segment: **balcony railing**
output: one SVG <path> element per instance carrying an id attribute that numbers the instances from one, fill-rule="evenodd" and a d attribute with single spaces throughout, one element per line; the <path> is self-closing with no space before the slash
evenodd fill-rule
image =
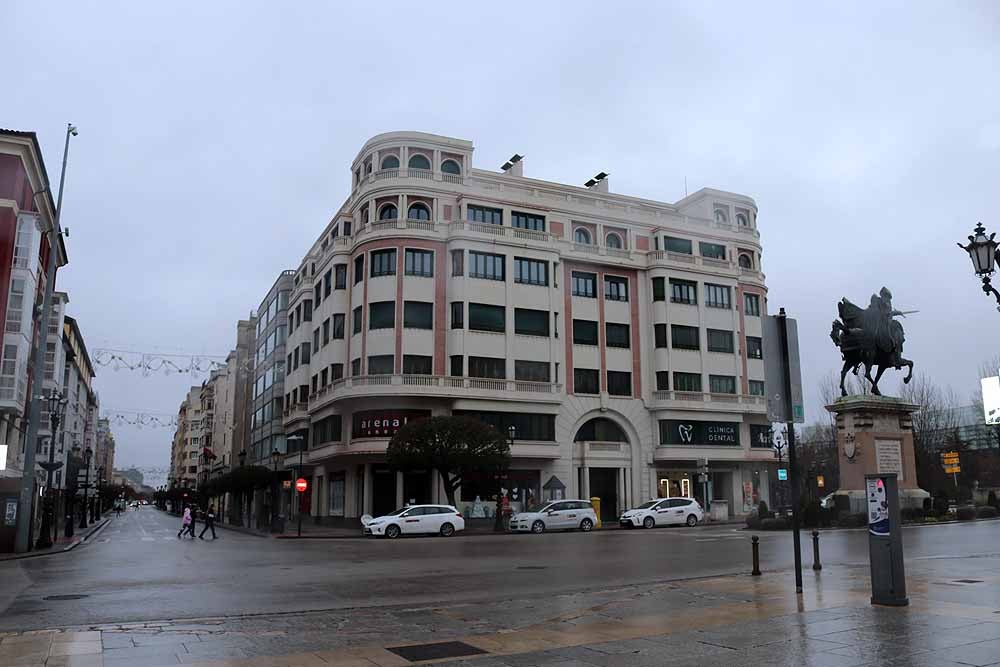
<path id="1" fill-rule="evenodd" d="M 609 247 L 605 249 L 608 256 L 619 257 L 619 258 L 630 259 L 631 257 L 631 253 L 628 249 L 611 248 Z"/>
<path id="2" fill-rule="evenodd" d="M 705 403 L 717 403 L 734 404 L 750 406 L 766 406 L 766 398 L 762 396 L 700 392 L 672 391 L 653 391 L 653 397 L 654 401 L 683 401 Z"/>
<path id="3" fill-rule="evenodd" d="M 375 171 L 372 175 L 372 179 L 376 181 L 381 180 L 392 178 L 399 178 L 399 168 L 394 169 L 386 169 Z"/>
<path id="4" fill-rule="evenodd" d="M 530 240 L 543 242 L 547 242 L 552 239 L 552 235 L 547 232 L 471 221 L 455 221 L 449 224 L 452 231 L 460 231 L 465 230 L 485 234 L 496 237 L 511 237 L 522 240 Z"/>
<path id="5" fill-rule="evenodd" d="M 593 254 L 599 254 L 599 247 L 595 245 L 591 244 L 573 242 L 573 250 L 575 251 Z"/>
<path id="6" fill-rule="evenodd" d="M 408 218 L 406 221 L 406 229 L 414 229 L 428 231 L 434 231 L 435 227 L 435 222 L 428 220 L 416 219 Z"/>
<path id="7" fill-rule="evenodd" d="M 462 185 L 464 182 L 464 177 L 461 175 L 450 174 L 446 173 L 442 173 L 442 181 L 444 182 Z"/>
<path id="8" fill-rule="evenodd" d="M 428 169 L 407 169 L 407 175 L 412 178 L 419 178 L 427 180 L 433 180 L 433 172 Z"/>
<path id="9" fill-rule="evenodd" d="M 358 376 L 337 380 L 329 386 L 326 393 L 334 395 L 349 395 L 354 393 L 348 390 L 363 387 L 375 387 L 404 386 L 468 391 L 473 390 L 502 394 L 559 394 L 563 385 L 555 383 L 502 379 L 412 374 L 385 374 Z M 290 411 L 286 410 L 285 417 L 290 416 Z"/>

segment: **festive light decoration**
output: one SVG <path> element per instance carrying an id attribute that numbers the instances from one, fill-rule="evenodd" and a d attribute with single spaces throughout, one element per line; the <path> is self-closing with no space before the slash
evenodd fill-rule
<path id="1" fill-rule="evenodd" d="M 104 348 L 95 350 L 93 360 L 96 365 L 111 368 L 116 371 L 120 370 L 139 371 L 145 376 L 161 372 L 167 375 L 174 373 L 196 375 L 202 375 L 225 367 L 225 356 L 182 354 L 166 354 Z"/>
<path id="2" fill-rule="evenodd" d="M 107 409 L 102 412 L 102 418 L 107 419 L 114 425 L 125 425 L 134 426 L 140 429 L 145 428 L 176 428 L 178 424 L 176 416 L 165 413 L 160 413 L 149 411 L 136 411 Z"/>

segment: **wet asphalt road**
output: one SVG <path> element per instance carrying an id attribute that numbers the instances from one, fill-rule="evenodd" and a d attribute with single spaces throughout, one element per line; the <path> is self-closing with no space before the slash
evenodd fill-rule
<path id="1" fill-rule="evenodd" d="M 750 533 L 731 526 L 533 535 L 476 536 L 445 538 L 301 540 L 272 540 L 220 529 L 218 541 L 177 540 L 178 519 L 148 507 L 117 517 L 93 540 L 69 553 L 0 563 L 0 631 L 92 624 L 391 605 L 419 605 L 503 598 L 515 599 L 630 584 L 750 571 Z M 1000 521 L 907 528 L 903 534 L 907 558 L 916 560 L 1000 553 Z M 823 563 L 867 565 L 867 532 L 862 530 L 823 532 L 821 543 Z M 791 568 L 793 561 L 790 533 L 761 533 L 761 567 L 767 571 Z M 812 562 L 811 541 L 803 532 L 803 559 L 807 572 Z M 80 600 L 45 600 L 46 595 L 85 595 Z"/>

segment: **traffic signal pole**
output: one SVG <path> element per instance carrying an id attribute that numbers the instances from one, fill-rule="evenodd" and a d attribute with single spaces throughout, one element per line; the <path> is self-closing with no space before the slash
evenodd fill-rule
<path id="1" fill-rule="evenodd" d="M 785 310 L 781 307 L 778 318 L 784 369 L 785 394 L 784 398 L 787 423 L 787 434 L 789 469 L 789 482 L 792 493 L 792 526 L 795 574 L 796 594 L 802 594 L 803 588 L 800 536 L 800 527 L 799 506 L 800 502 L 799 479 L 796 459 L 795 436 L 788 341 L 787 322 Z"/>

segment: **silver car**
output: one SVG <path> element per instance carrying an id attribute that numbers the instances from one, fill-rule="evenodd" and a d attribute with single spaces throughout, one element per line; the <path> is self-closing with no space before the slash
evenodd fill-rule
<path id="1" fill-rule="evenodd" d="M 511 517 L 509 526 L 512 532 L 523 532 L 542 533 L 548 530 L 573 530 L 578 529 L 584 532 L 590 532 L 597 524 L 597 518 L 593 507 L 589 501 L 581 500 L 562 500 L 551 502 L 535 511 L 519 513 Z"/>

